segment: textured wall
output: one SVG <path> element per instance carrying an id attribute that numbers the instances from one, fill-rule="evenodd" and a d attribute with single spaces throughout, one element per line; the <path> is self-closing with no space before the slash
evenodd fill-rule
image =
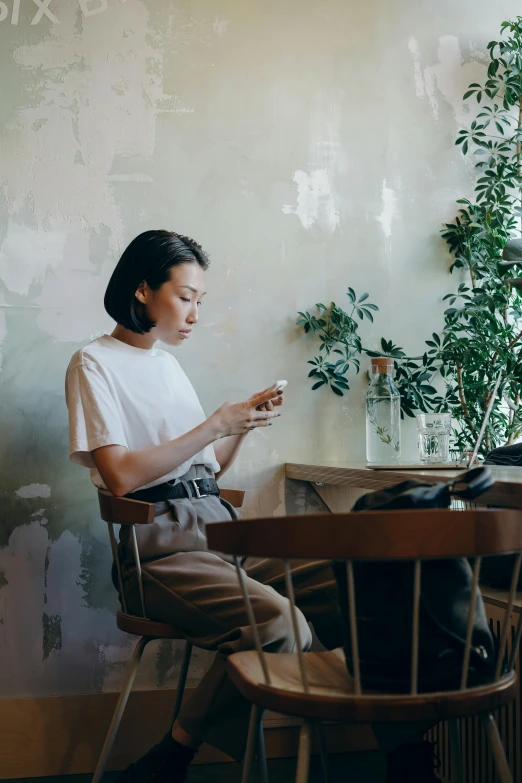
<path id="1" fill-rule="evenodd" d="M 197 237 L 213 258 L 199 330 L 178 354 L 209 413 L 224 400 L 243 397 L 282 377 L 288 378 L 287 409 L 272 431 L 252 433 L 228 482 L 249 489 L 249 512 L 282 512 L 281 462 L 320 459 L 344 460 L 364 458 L 363 379 L 343 401 L 326 392 L 310 393 L 305 361 L 314 349 L 294 328 L 295 311 L 335 299 L 341 303 L 347 286 L 369 291 L 381 310 L 374 327 L 363 332 L 368 344 L 385 334 L 417 353 L 425 335 L 440 325 L 441 297 L 448 287 L 446 250 L 438 235 L 441 222 L 454 216 L 456 198 L 471 193 L 473 172 L 452 141 L 470 113 L 460 99 L 468 83 L 485 76 L 486 43 L 497 34 L 501 20 L 520 11 L 516 0 L 365 0 L 240 0 L 21 0 L 0 2 L 0 442 L 1 454 L 0 585 L 0 696 L 93 692 L 116 687 L 129 654 L 129 640 L 114 629 L 115 596 L 109 581 L 109 548 L 86 471 L 68 462 L 63 377 L 70 356 L 81 344 L 112 327 L 101 306 L 105 284 L 122 249 L 140 230 L 168 227 Z M 144 687 L 166 684 L 176 671 L 180 651 L 166 644 L 149 652 L 139 683 Z M 199 653 L 199 673 L 208 658 Z"/>

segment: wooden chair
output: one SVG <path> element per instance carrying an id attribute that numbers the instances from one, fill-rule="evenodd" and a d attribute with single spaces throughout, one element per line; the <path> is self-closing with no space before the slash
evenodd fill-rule
<path id="1" fill-rule="evenodd" d="M 98 495 L 101 517 L 108 525 L 112 553 L 116 566 L 123 611 L 117 611 L 117 627 L 122 631 L 140 637 L 135 647 L 127 673 L 93 777 L 93 783 L 100 783 L 103 776 L 145 647 L 150 641 L 158 639 L 171 639 L 184 640 L 184 635 L 176 626 L 147 618 L 140 559 L 136 535 L 135 526 L 153 524 L 155 515 L 155 504 L 113 496 L 108 492 L 98 489 Z M 114 524 L 131 526 L 130 538 L 135 562 L 140 597 L 142 616 L 135 616 L 128 613 L 123 586 L 122 571 L 114 528 Z M 178 682 L 172 721 L 173 725 L 181 708 L 191 657 L 193 645 L 185 640 L 185 646 Z M 237 508 L 242 506 L 245 492 L 238 490 L 221 489 L 221 496 Z"/>
<path id="2" fill-rule="evenodd" d="M 230 677 L 244 696 L 253 703 L 244 772 L 243 783 L 249 783 L 256 740 L 256 728 L 260 710 L 268 709 L 305 718 L 300 733 L 296 781 L 302 783 L 308 780 L 311 730 L 314 722 L 326 720 L 356 723 L 390 722 L 449 721 L 451 743 L 452 783 L 463 783 L 459 720 L 468 716 L 478 716 L 486 732 L 501 783 L 512 783 L 512 777 L 492 711 L 513 701 L 517 686 L 514 667 L 522 631 L 522 614 L 508 655 L 508 633 L 522 557 L 522 515 L 521 511 L 476 509 L 455 512 L 450 510 L 398 511 L 311 515 L 210 523 L 206 528 L 209 547 L 234 556 L 240 583 L 257 650 L 231 654 L 228 663 Z M 411 689 L 405 694 L 362 692 L 358 645 L 356 603 L 353 562 L 372 561 L 410 561 L 414 562 L 411 656 Z M 418 694 L 419 612 L 422 563 L 425 559 L 448 559 L 461 557 L 475 558 L 466 639 L 459 690 Z M 289 561 L 296 559 L 333 559 L 346 561 L 353 665 L 353 677 L 348 674 L 342 649 L 318 653 L 302 652 Z M 483 556 L 516 553 L 507 612 L 501 634 L 494 678 L 490 684 L 468 687 L 468 677 L 475 602 L 479 584 L 480 565 Z M 297 654 L 266 653 L 261 648 L 253 611 L 240 566 L 242 556 L 279 558 L 285 562 L 287 597 L 291 600 L 293 628 L 298 648 Z M 507 662 L 507 670 L 501 669 L 504 658 Z"/>

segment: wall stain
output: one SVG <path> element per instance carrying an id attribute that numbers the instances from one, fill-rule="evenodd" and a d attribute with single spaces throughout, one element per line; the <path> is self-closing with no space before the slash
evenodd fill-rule
<path id="1" fill-rule="evenodd" d="M 159 645 L 156 657 L 156 663 L 157 683 L 158 687 L 163 687 L 166 683 L 173 675 L 172 669 L 177 669 L 181 663 L 183 655 L 183 651 L 168 640 L 162 640 Z"/>
<path id="2" fill-rule="evenodd" d="M 0 572 L 0 589 L 1 589 L 7 585 L 8 585 L 8 581 L 5 577 L 5 576 L 4 572 Z"/>
<path id="3" fill-rule="evenodd" d="M 84 605 L 93 608 L 107 608 L 115 612 L 120 608 L 118 602 L 117 593 L 113 586 L 111 578 L 112 555 L 107 532 L 105 539 L 100 540 L 91 534 L 79 535 L 82 546 L 81 559 L 81 570 L 78 581 L 84 591 Z M 106 533 L 106 524 L 102 523 L 102 533 Z"/>
<path id="4" fill-rule="evenodd" d="M 58 615 L 47 615 L 45 612 L 42 617 L 43 633 L 43 660 L 49 657 L 50 653 L 54 650 L 61 650 L 62 646 L 62 634 L 61 617 Z"/>
<path id="5" fill-rule="evenodd" d="M 47 586 L 48 572 L 50 560 L 49 559 L 50 548 L 48 545 L 46 552 L 45 560 L 44 565 L 44 604 L 47 604 L 48 599 L 47 598 Z"/>

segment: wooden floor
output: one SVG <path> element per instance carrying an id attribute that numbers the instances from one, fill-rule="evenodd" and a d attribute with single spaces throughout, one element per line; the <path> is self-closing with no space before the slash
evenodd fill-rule
<path id="1" fill-rule="evenodd" d="M 365 752 L 363 753 L 336 754 L 331 756 L 332 778 L 334 783 L 384 783 L 384 767 L 382 758 L 378 752 Z M 215 765 L 200 765 L 192 767 L 189 771 L 187 783 L 241 783 L 241 770 L 239 764 L 217 764 Z M 295 779 L 295 770 L 296 760 L 292 758 L 268 760 L 270 783 L 292 783 Z M 24 783 L 90 783 L 92 775 L 72 775 L 59 777 L 32 778 L 24 779 Z M 313 757 L 309 783 L 322 783 L 323 781 L 318 757 Z M 104 778 L 104 783 L 115 783 L 119 773 L 107 773 Z M 6 780 L 2 783 L 21 783 L 21 780 L 13 781 Z"/>

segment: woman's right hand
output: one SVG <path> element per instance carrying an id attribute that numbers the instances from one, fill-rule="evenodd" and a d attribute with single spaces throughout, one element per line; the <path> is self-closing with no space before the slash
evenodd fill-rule
<path id="1" fill-rule="evenodd" d="M 272 422 L 271 420 L 281 415 L 278 411 L 257 410 L 257 408 L 270 400 L 275 396 L 273 391 L 265 391 L 245 401 L 237 403 L 226 402 L 208 418 L 208 422 L 216 429 L 216 439 L 232 435 L 243 434 L 255 428 L 269 426 Z"/>

